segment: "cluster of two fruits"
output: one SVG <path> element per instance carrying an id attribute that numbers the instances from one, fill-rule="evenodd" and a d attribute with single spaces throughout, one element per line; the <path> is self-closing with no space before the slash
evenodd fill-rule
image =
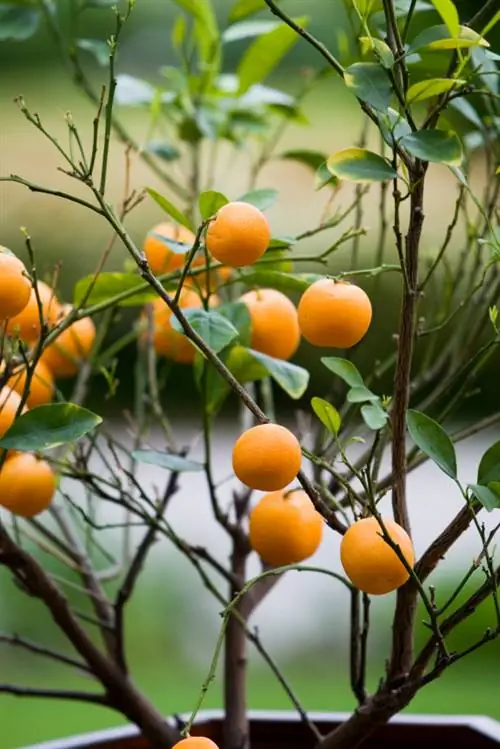
<path id="1" fill-rule="evenodd" d="M 278 359 L 289 360 L 298 349 L 301 337 L 316 346 L 350 348 L 362 339 L 370 326 L 372 315 L 371 303 L 365 292 L 357 286 L 325 277 L 312 284 L 301 297 L 298 308 L 282 293 L 274 289 L 265 288 L 251 291 L 241 296 L 239 300 L 247 305 L 251 320 L 251 348 Z M 210 304 L 215 307 L 219 301 L 215 292 L 220 284 L 226 281 L 233 269 L 251 265 L 261 259 L 269 246 L 271 234 L 267 219 L 261 211 L 250 204 L 242 202 L 231 202 L 222 207 L 208 226 L 205 239 L 206 249 L 219 264 L 210 271 L 206 271 L 204 256 L 196 256 L 178 302 L 182 308 L 201 308 L 200 290 L 210 290 Z M 160 224 L 149 231 L 144 244 L 144 251 L 153 272 L 160 275 L 180 270 L 184 263 L 185 255 L 176 253 L 172 243 L 193 247 L 195 236 L 183 227 L 175 228 L 169 224 Z M 171 326 L 172 314 L 160 298 L 153 305 L 153 344 L 158 354 L 182 363 L 193 363 L 196 348 Z"/>
<path id="2" fill-rule="evenodd" d="M 56 379 L 74 376 L 78 370 L 79 362 L 89 355 L 95 336 L 95 328 L 90 318 L 83 318 L 69 325 L 58 338 L 47 346 L 33 368 L 32 372 L 28 373 L 27 357 L 39 340 L 42 328 L 41 316 L 49 329 L 61 322 L 71 311 L 71 307 L 60 303 L 51 288 L 42 281 L 37 281 L 35 286 L 31 281 L 24 265 L 16 256 L 4 248 L 0 248 L 0 323 L 2 327 L 3 351 L 15 352 L 20 342 L 26 354 L 23 360 L 13 365 L 9 361 L 10 376 L 5 376 L 5 364 L 1 363 L 0 378 L 6 381 L 0 392 L 0 438 L 8 431 L 18 416 L 30 409 L 49 403 L 53 398 Z M 32 517 L 46 509 L 52 501 L 56 487 L 56 478 L 49 464 L 32 454 L 9 451 L 2 459 L 0 471 L 0 505 L 19 516 Z"/>

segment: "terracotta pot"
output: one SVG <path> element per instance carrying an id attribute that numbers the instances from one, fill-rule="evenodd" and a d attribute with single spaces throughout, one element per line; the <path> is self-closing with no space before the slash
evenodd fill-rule
<path id="1" fill-rule="evenodd" d="M 500 746 L 500 723 L 487 717 L 473 716 L 399 716 L 377 731 L 364 745 L 364 749 L 441 749 L 488 749 Z M 288 712 L 250 712 L 252 749 L 313 749 L 314 742 L 308 729 L 300 722 L 295 714 Z M 36 745 L 25 749 L 154 749 L 146 740 L 140 737 L 134 727 L 124 727 Z M 222 746 L 222 713 L 218 711 L 207 711 L 200 713 L 191 733 L 209 737 Z M 348 714 L 334 713 L 311 713 L 310 718 L 322 733 L 326 733 L 347 718 Z"/>

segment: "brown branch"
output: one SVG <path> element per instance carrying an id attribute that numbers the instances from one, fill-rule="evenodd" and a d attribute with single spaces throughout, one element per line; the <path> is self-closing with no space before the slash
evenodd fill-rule
<path id="1" fill-rule="evenodd" d="M 79 670 L 91 673 L 89 668 L 83 661 L 79 661 L 69 656 L 41 645 L 35 642 L 23 638 L 16 634 L 11 635 L 9 634 L 0 633 L 0 643 L 12 647 L 20 648 L 41 656 L 54 660 L 58 662 L 75 668 Z"/>
<path id="2" fill-rule="evenodd" d="M 411 191 L 409 228 L 406 237 L 405 263 L 407 284 L 403 289 L 403 294 L 398 341 L 398 350 L 394 386 L 394 405 L 392 415 L 392 463 L 393 483 L 392 503 L 395 520 L 410 534 L 410 526 L 406 500 L 406 481 L 407 469 L 406 446 L 406 416 L 409 400 L 415 332 L 418 273 L 418 253 L 424 216 L 423 209 L 425 165 L 419 162 L 410 172 Z M 396 608 L 393 623 L 393 640 L 388 675 L 389 682 L 395 682 L 409 672 L 413 657 L 413 626 L 417 602 L 417 591 L 411 581 L 398 590 Z"/>
<path id="3" fill-rule="evenodd" d="M 162 517 L 170 500 L 178 490 L 178 472 L 172 472 L 167 483 L 162 500 L 159 504 L 155 517 L 138 546 L 115 600 L 114 608 L 115 612 L 115 626 L 118 661 L 122 669 L 127 673 L 127 666 L 124 641 L 124 609 L 131 597 L 146 560 L 148 554 L 156 539 L 158 524 Z"/>
<path id="4" fill-rule="evenodd" d="M 0 683 L 0 693 L 18 697 L 45 698 L 51 699 L 76 701 L 97 704 L 105 706 L 112 707 L 109 699 L 106 695 L 94 694 L 89 692 L 81 691 L 51 689 L 27 687 L 10 684 Z"/>
<path id="5" fill-rule="evenodd" d="M 494 578 L 490 577 L 458 608 L 448 617 L 441 622 L 440 631 L 445 636 L 473 614 L 479 605 L 490 595 L 500 583 L 500 566 L 495 571 Z M 432 635 L 421 650 L 412 667 L 410 677 L 413 680 L 422 680 L 425 669 L 436 648 L 437 644 L 435 635 Z M 450 663 L 450 659 L 446 662 L 438 665 L 442 670 Z"/>
<path id="6" fill-rule="evenodd" d="M 159 748 L 169 749 L 178 739 L 177 733 L 133 685 L 110 657 L 101 652 L 78 622 L 71 610 L 68 601 L 57 586 L 50 578 L 34 557 L 17 545 L 0 522 L 0 563 L 6 566 L 22 581 L 29 592 L 40 599 L 44 604 L 58 628 L 63 632 L 75 649 L 83 658 L 94 675 L 103 685 L 110 705 L 121 712 L 141 729 L 145 736 Z"/>

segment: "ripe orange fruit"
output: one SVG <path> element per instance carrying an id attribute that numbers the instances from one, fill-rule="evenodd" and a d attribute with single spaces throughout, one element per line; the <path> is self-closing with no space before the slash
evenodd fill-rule
<path id="1" fill-rule="evenodd" d="M 54 378 L 52 373 L 44 362 L 40 360 L 36 363 L 31 381 L 29 392 L 26 402 L 28 407 L 32 408 L 52 402 L 54 390 Z M 26 367 L 16 369 L 8 380 L 7 385 L 22 396 L 25 390 L 27 375 Z"/>
<path id="2" fill-rule="evenodd" d="M 243 202 L 232 202 L 225 205 L 218 211 L 214 220 L 209 224 L 206 234 L 206 247 L 213 257 L 223 264 L 233 267 L 240 267 L 252 264 L 264 254 L 269 244 L 271 234 L 269 224 L 263 213 L 253 205 Z"/>
<path id="3" fill-rule="evenodd" d="M 259 554 L 263 561 L 272 566 L 280 566 L 298 563 L 313 555 L 322 541 L 324 523 L 307 494 L 301 490 L 287 492 L 282 490 L 266 494 L 251 511 L 249 519 L 249 538 L 252 548 Z"/>
<path id="4" fill-rule="evenodd" d="M 0 505 L 16 515 L 27 518 L 33 517 L 48 508 L 53 498 L 56 488 L 56 479 L 51 467 L 46 461 L 38 459 L 30 453 L 18 453 L 6 461 L 0 471 Z"/>
<path id="5" fill-rule="evenodd" d="M 39 312 L 35 291 L 31 288 L 29 300 L 27 304 L 21 312 L 9 320 L 7 328 L 8 335 L 16 335 L 23 340 L 27 342 L 34 342 L 40 334 L 41 328 Z M 61 306 L 55 295 L 54 291 L 46 284 L 42 281 L 38 281 L 37 286 L 43 312 L 44 320 L 50 327 L 54 326 L 57 322 L 61 313 Z"/>
<path id="6" fill-rule="evenodd" d="M 196 353 L 196 349 L 189 339 L 172 327 L 172 313 L 164 301 L 159 297 L 152 303 L 153 309 L 153 345 L 157 354 L 177 362 L 187 364 L 193 363 Z M 179 300 L 179 306 L 184 309 L 191 308 L 202 308 L 202 303 L 200 296 L 193 290 L 189 288 L 183 288 Z M 142 318 L 146 318 L 144 312 Z"/>
<path id="7" fill-rule="evenodd" d="M 9 387 L 5 386 L 0 391 L 0 437 L 3 437 L 12 425 L 14 421 L 21 402 L 21 396 Z M 23 409 L 23 413 L 27 410 L 25 405 Z"/>
<path id="8" fill-rule="evenodd" d="M 383 531 L 376 517 L 369 517 L 357 521 L 350 527 L 342 538 L 340 550 L 342 566 L 351 581 L 359 590 L 372 595 L 383 595 L 395 590 L 404 584 L 409 579 L 409 573 L 395 552 L 383 538 Z M 383 522 L 391 538 L 400 548 L 409 565 L 413 567 L 415 559 L 412 541 L 404 529 L 393 520 L 384 518 Z"/>
<path id="9" fill-rule="evenodd" d="M 186 259 L 186 254 L 175 252 L 168 244 L 168 240 L 186 245 L 188 250 L 193 246 L 195 239 L 195 235 L 185 227 L 178 226 L 165 222 L 154 226 L 146 237 L 143 249 L 152 271 L 155 275 L 159 275 L 177 270 L 183 267 Z M 160 235 L 164 240 L 160 239 L 154 235 Z M 195 260 L 199 265 L 200 258 Z"/>
<path id="10" fill-rule="evenodd" d="M 300 470 L 302 460 L 301 447 L 295 436 L 285 427 L 275 424 L 263 424 L 248 429 L 239 437 L 234 446 L 232 456 L 232 463 L 234 472 L 240 481 L 253 489 L 264 491 L 274 491 L 285 488 L 297 475 Z"/>
<path id="11" fill-rule="evenodd" d="M 313 345 L 322 347 L 349 348 L 358 343 L 364 336 L 368 330 L 372 317 L 372 308 L 370 300 L 364 291 L 359 287 L 346 282 L 337 282 L 332 279 L 324 278 L 313 283 L 303 294 L 298 305 L 298 319 L 301 332 L 305 339 Z"/>
<path id="12" fill-rule="evenodd" d="M 217 744 L 210 739 L 205 737 L 191 736 L 181 740 L 174 745 L 173 749 L 218 749 Z"/>
<path id="13" fill-rule="evenodd" d="M 12 254 L 6 248 L 0 247 L 0 321 L 4 321 L 21 313 L 28 303 L 32 288 L 31 283 L 26 273 L 26 269 L 22 261 Z"/>
<path id="14" fill-rule="evenodd" d="M 273 289 L 262 289 L 245 293 L 240 299 L 248 306 L 251 320 L 251 348 L 273 357 L 286 360 L 292 357 L 300 344 L 300 333 L 297 310 L 293 303 L 282 293 Z"/>
<path id="15" fill-rule="evenodd" d="M 88 358 L 94 343 L 96 332 L 95 325 L 90 317 L 84 317 L 74 322 L 59 335 L 57 339 L 44 350 L 40 359 L 43 363 L 52 373 L 55 378 L 65 378 L 75 376 L 82 362 Z M 62 311 L 65 316 L 70 313 L 71 307 L 67 304 Z"/>

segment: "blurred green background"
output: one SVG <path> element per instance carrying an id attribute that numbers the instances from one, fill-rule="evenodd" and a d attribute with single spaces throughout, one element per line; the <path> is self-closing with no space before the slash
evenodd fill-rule
<path id="1" fill-rule="evenodd" d="M 128 614 L 128 645 L 135 679 L 164 713 L 188 711 L 194 703 L 215 643 L 219 607 L 203 592 L 187 564 L 162 545 L 155 554 Z M 59 171 L 55 153 L 23 118 L 11 100 L 21 93 L 32 110 L 39 112 L 47 128 L 64 138 L 64 117 L 68 110 L 88 138 L 94 110 L 72 85 L 44 28 L 29 43 L 0 43 L 0 174 L 14 172 L 46 185 L 74 187 Z M 303 599 L 293 579 L 286 589 L 294 596 L 293 604 L 280 611 L 265 602 L 263 609 L 263 638 L 269 626 L 279 661 L 307 709 L 348 710 L 354 706 L 348 686 L 345 639 L 348 607 L 327 587 Z M 0 242 L 24 256 L 20 226 L 28 227 L 44 271 L 49 272 L 55 262 L 61 261 L 60 295 L 70 301 L 75 280 L 92 271 L 111 236 L 107 226 L 78 207 L 31 194 L 18 185 L 0 184 Z M 117 724 L 121 718 L 101 708 L 0 696 L 1 749 L 12 749 L 37 741 Z M 498 691 L 495 687 L 500 644 L 491 644 L 452 669 L 443 679 L 425 689 L 412 704 L 411 711 L 481 713 L 500 718 Z M 291 124 L 280 149 L 307 147 L 330 152 L 355 143 L 361 122 L 353 101 L 334 80 L 326 80 L 305 102 L 309 125 Z M 176 9 L 170 0 L 138 0 L 134 18 L 125 34 L 118 71 L 155 81 L 159 66 L 173 62 L 169 36 Z M 269 212 L 274 234 L 293 234 L 318 224 L 326 196 L 313 190 L 312 176 L 301 167 L 275 159 L 263 171 L 258 186 L 279 188 L 280 200 Z M 64 648 L 40 604 L 21 594 L 4 570 L 0 571 L 0 628 Z M 376 299 L 374 325 L 365 345 L 356 354 L 356 362 L 365 372 L 394 345 L 391 338 L 398 307 L 397 281 L 386 276 Z M 1 681 L 55 687 L 87 684 L 37 658 L 0 645 Z M 454 182 L 444 168 L 431 169 L 425 211 L 427 219 L 422 251 L 431 255 L 439 245 L 455 199 Z M 345 20 L 342 1 L 288 0 L 287 9 L 300 15 L 306 7 L 312 19 L 311 29 L 335 49 L 341 44 Z M 279 686 L 256 658 L 252 658 L 250 673 L 250 706 L 256 708 L 288 708 L 288 703 Z M 393 601 L 391 597 L 374 605 L 374 630 L 370 662 L 371 685 L 375 687 L 386 657 Z M 244 152 L 235 163 L 222 148 L 216 187 L 234 199 L 245 190 L 249 161 Z M 296 92 L 300 69 L 319 62 L 306 45 L 299 42 L 272 82 Z M 113 407 L 104 398 L 104 381 L 96 382 L 97 402 L 110 413 L 131 403 L 130 363 L 135 353 L 132 346 L 121 358 L 119 376 L 121 384 Z M 469 416 L 500 407 L 497 358 L 481 381 L 482 393 L 471 399 Z M 139 245 L 148 229 L 163 217 L 152 201 L 146 201 L 127 221 L 133 237 Z M 458 631 L 454 645 L 460 647 L 481 635 L 493 621 L 492 604 L 487 601 L 468 624 Z M 379 217 L 376 195 L 367 200 L 363 223 L 370 231 L 361 244 L 363 263 L 372 264 Z M 169 395 L 169 406 L 176 412 L 188 410 L 193 394 L 192 380 L 182 372 L 174 380 L 177 390 Z M 470 555 L 458 558 L 439 583 L 439 596 L 443 601 L 470 562 Z M 87 37 L 102 38 L 111 30 L 110 14 L 104 11 L 88 12 Z M 124 174 L 123 148 L 115 144 L 110 184 L 111 194 L 119 200 Z M 312 368 L 313 378 L 308 397 L 328 384 L 305 346 L 296 360 Z M 126 110 L 120 113 L 140 141 L 146 136 L 147 120 L 137 112 Z M 132 181 L 138 187 L 159 185 L 140 161 L 133 160 Z M 334 269 L 348 268 L 352 247 L 348 245 L 335 256 Z M 206 707 L 221 705 L 220 679 L 207 694 Z M 313 254 L 327 246 L 328 238 L 318 237 L 299 250 Z M 117 244 L 108 269 L 121 269 L 124 261 L 123 251 Z M 126 332 L 135 313 L 123 313 L 114 336 Z M 225 63 L 230 72 L 241 49 L 236 43 Z M 424 474 L 419 484 L 424 490 L 434 479 L 434 474 Z M 353 191 L 343 189 L 338 199 L 346 206 Z M 219 0 L 220 18 L 226 17 L 230 3 Z M 456 4 L 465 12 L 476 5 L 473 0 Z M 457 247 L 464 238 L 458 232 L 453 243 Z M 79 606 L 79 595 L 67 590 Z M 91 67 L 95 80 L 103 74 Z"/>

